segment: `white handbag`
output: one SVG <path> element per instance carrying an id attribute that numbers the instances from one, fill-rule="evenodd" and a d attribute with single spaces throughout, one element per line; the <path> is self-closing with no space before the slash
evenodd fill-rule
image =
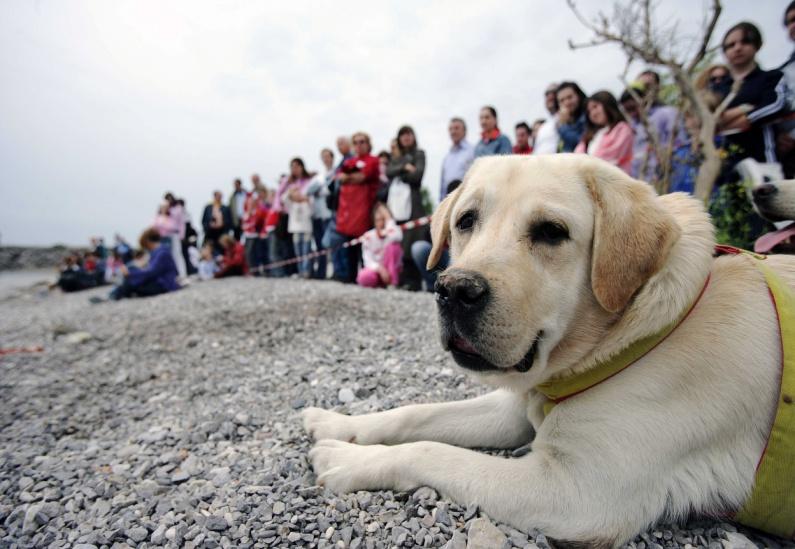
<path id="1" fill-rule="evenodd" d="M 387 205 L 394 219 L 398 221 L 405 221 L 410 219 L 411 215 L 411 186 L 403 181 L 398 176 L 391 181 L 388 191 Z"/>

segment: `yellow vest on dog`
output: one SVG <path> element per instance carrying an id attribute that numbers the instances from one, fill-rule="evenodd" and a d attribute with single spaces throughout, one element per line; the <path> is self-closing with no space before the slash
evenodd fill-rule
<path id="1" fill-rule="evenodd" d="M 782 372 L 777 409 L 766 447 L 759 462 L 751 495 L 743 507 L 734 517 L 739 523 L 790 539 L 795 539 L 795 402 L 795 303 L 795 295 L 773 270 L 763 263 L 764 257 L 728 247 L 719 247 L 718 252 L 741 253 L 751 258 L 764 275 L 778 319 L 782 354 Z M 608 361 L 601 363 L 581 374 L 541 384 L 536 389 L 548 399 L 543 411 L 547 415 L 555 405 L 588 389 L 617 374 L 651 351 L 671 333 L 691 311 L 699 299 L 700 294 L 693 305 L 676 321 L 659 332 L 636 342 Z M 709 277 L 702 293 L 709 282 Z"/>

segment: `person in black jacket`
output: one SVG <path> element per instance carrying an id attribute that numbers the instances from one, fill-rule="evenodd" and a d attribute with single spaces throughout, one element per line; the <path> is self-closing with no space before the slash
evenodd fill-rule
<path id="1" fill-rule="evenodd" d="M 782 72 L 778 70 L 765 71 L 760 68 L 755 57 L 762 46 L 762 37 L 758 28 L 751 23 L 741 22 L 729 29 L 724 36 L 722 43 L 723 52 L 728 64 L 732 81 L 742 81 L 736 95 L 721 116 L 719 122 L 719 131 L 726 133 L 729 156 L 726 168 L 731 170 L 736 163 L 745 158 L 753 158 L 759 162 L 776 162 L 775 140 L 771 122 L 782 115 L 786 108 L 786 88 Z"/>
<path id="2" fill-rule="evenodd" d="M 387 204 L 394 217 L 399 224 L 412 219 L 416 219 L 425 215 L 422 203 L 421 187 L 425 166 L 425 152 L 418 148 L 416 137 L 413 129 L 409 126 L 404 126 L 399 129 L 397 137 L 398 154 L 391 159 L 386 170 L 386 174 L 390 182 L 387 200 Z M 411 259 L 411 247 L 414 242 L 420 239 L 422 232 L 422 227 L 410 229 L 404 229 L 402 244 L 405 259 L 402 274 L 401 286 L 412 291 L 419 291 L 422 287 L 422 280 L 421 275 Z M 406 192 L 406 185 L 411 192 Z"/>
<path id="3" fill-rule="evenodd" d="M 213 194 L 213 201 L 205 207 L 202 218 L 202 224 L 204 232 L 204 244 L 208 243 L 212 243 L 215 253 L 220 255 L 223 251 L 218 242 L 221 236 L 228 233 L 232 227 L 232 222 L 231 213 L 228 207 L 222 203 L 222 193 L 216 190 Z"/>

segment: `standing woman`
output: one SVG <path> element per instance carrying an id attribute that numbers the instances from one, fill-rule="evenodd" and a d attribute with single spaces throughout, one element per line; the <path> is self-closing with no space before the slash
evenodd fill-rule
<path id="1" fill-rule="evenodd" d="M 510 154 L 512 153 L 512 146 L 509 138 L 500 132 L 497 121 L 497 112 L 495 108 L 491 106 L 484 106 L 480 112 L 479 118 L 482 130 L 481 139 L 475 147 L 474 156 L 476 158 L 483 156 Z"/>
<path id="2" fill-rule="evenodd" d="M 765 71 L 760 68 L 755 57 L 763 43 L 761 33 L 755 25 L 747 22 L 741 22 L 729 29 L 723 38 L 722 49 L 727 62 L 732 83 L 741 79 L 742 83 L 734 98 L 720 117 L 718 130 L 727 132 L 726 139 L 730 156 L 727 160 L 728 168 L 732 169 L 740 160 L 750 157 L 760 162 L 776 162 L 775 141 L 771 121 L 783 112 L 786 106 L 786 88 L 782 72 L 778 70 Z"/>
<path id="3" fill-rule="evenodd" d="M 410 126 L 404 126 L 399 129 L 397 139 L 397 154 L 393 156 L 387 167 L 386 174 L 390 181 L 387 204 L 395 219 L 399 224 L 409 220 L 416 219 L 425 215 L 422 204 L 421 185 L 425 167 L 425 154 L 423 150 L 419 149 L 414 131 Z M 401 284 L 413 292 L 422 289 L 422 280 L 421 275 L 412 261 L 406 261 L 402 273 Z M 403 257 L 411 258 L 411 245 L 421 237 L 422 227 L 404 230 L 402 242 Z"/>
<path id="4" fill-rule="evenodd" d="M 585 130 L 585 116 L 586 96 L 582 89 L 574 82 L 568 81 L 560 84 L 557 89 L 558 114 L 557 127 L 560 139 L 559 152 L 573 152 L 580 141 Z"/>
<path id="5" fill-rule="evenodd" d="M 633 131 L 620 111 L 615 97 L 610 92 L 602 90 L 596 93 L 587 99 L 587 114 L 584 135 L 574 151 L 578 153 L 586 153 L 608 161 L 630 174 L 633 153 Z"/>

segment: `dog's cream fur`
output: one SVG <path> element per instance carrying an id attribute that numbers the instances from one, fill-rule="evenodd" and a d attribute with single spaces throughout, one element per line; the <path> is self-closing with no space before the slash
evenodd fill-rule
<path id="1" fill-rule="evenodd" d="M 700 204 L 682 193 L 658 197 L 645 185 L 604 162 L 583 156 L 557 155 L 544 157 L 492 157 L 476 161 L 461 187 L 440 205 L 433 220 L 434 262 L 444 242 L 449 240 L 455 268 L 477 272 L 488 280 L 493 296 L 472 343 L 485 359 L 505 370 L 481 377 L 500 388 L 475 400 L 408 406 L 375 414 L 348 416 L 314 408 L 304 411 L 304 428 L 318 441 L 310 454 L 319 482 L 337 492 L 373 489 L 407 490 L 428 484 L 461 504 L 476 503 L 488 515 L 522 529 L 538 528 L 556 539 L 608 546 L 624 542 L 659 519 L 680 519 L 691 513 L 727 513 L 738 509 L 749 495 L 777 403 L 780 355 L 776 317 L 763 276 L 746 256 L 713 258 L 713 229 Z M 542 412 L 544 400 L 533 388 L 548 379 L 584 370 L 677 319 L 697 297 L 711 272 L 710 282 L 693 312 L 661 345 L 622 373 L 555 407 L 546 418 Z M 541 219 L 564 223 L 571 238 L 557 245 L 531 242 L 527 227 Z M 521 458 L 507 460 L 463 448 L 513 448 L 529 442 L 535 429 L 532 452 Z M 766 260 L 790 286 L 795 285 L 795 258 L 771 257 Z M 543 333 L 532 369 L 523 374 L 512 368 L 526 353 L 541 329 Z M 472 233 L 457 232 L 455 223 L 466 210 L 477 210 L 479 219 Z"/>

